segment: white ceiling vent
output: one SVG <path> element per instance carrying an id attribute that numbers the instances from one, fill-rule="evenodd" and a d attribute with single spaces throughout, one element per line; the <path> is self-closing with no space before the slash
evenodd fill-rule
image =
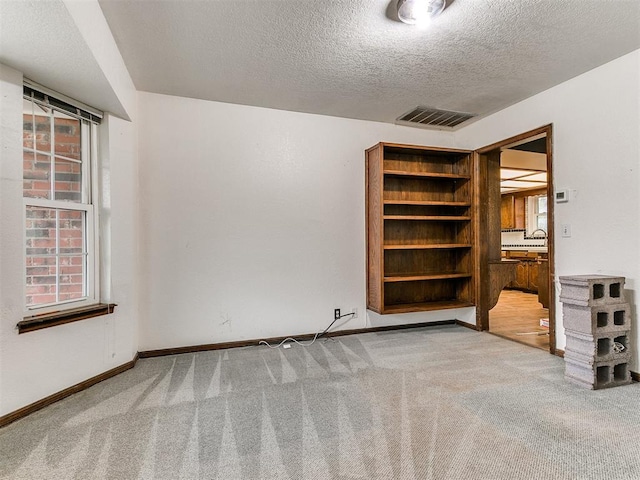
<path id="1" fill-rule="evenodd" d="M 413 126 L 418 126 L 438 128 L 453 128 L 476 116 L 473 114 L 450 111 L 418 106 L 399 117 L 395 122 Z"/>

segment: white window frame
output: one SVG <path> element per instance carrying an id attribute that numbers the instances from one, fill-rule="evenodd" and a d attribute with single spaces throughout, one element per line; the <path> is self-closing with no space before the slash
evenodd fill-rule
<path id="1" fill-rule="evenodd" d="M 539 237 L 542 238 L 547 238 L 539 231 L 538 222 L 538 218 L 543 216 L 547 218 L 547 229 L 544 230 L 548 235 L 548 212 L 543 213 L 539 213 L 538 206 L 538 199 L 541 197 L 547 197 L 547 195 L 544 194 L 540 195 L 535 195 L 527 197 L 527 235 L 533 238 Z M 538 230 L 535 236 L 532 236 L 533 232 Z"/>
<path id="2" fill-rule="evenodd" d="M 74 309 L 94 305 L 100 303 L 100 294 L 99 221 L 97 204 L 99 183 L 98 178 L 98 125 L 78 115 L 31 97 L 24 95 L 25 99 L 79 120 L 81 127 L 81 163 L 82 191 L 81 202 L 54 200 L 39 198 L 23 197 L 23 301 L 25 317 Z M 62 210 L 81 211 L 85 212 L 84 223 L 84 234 L 86 253 L 86 268 L 84 282 L 84 297 L 44 304 L 26 305 L 27 290 L 26 245 L 27 235 L 26 220 L 28 207 L 38 207 Z M 55 155 L 54 151 L 45 152 L 37 150 L 35 142 L 32 150 L 23 147 L 23 151 L 32 151 L 37 154 L 44 154 L 53 159 Z M 51 191 L 53 197 L 55 180 L 55 172 L 51 176 L 52 187 Z M 54 123 L 52 119 L 51 125 L 52 133 L 54 129 Z M 52 137 L 51 145 L 53 150 L 54 141 Z M 56 272 L 57 279 L 60 272 Z M 55 256 L 59 258 L 59 253 Z"/>

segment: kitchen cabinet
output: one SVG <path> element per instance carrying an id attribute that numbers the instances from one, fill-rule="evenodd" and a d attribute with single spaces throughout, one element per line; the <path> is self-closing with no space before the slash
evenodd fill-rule
<path id="1" fill-rule="evenodd" d="M 516 266 L 516 279 L 507 287 L 514 289 L 530 292 L 537 293 L 538 289 L 538 265 L 536 259 L 520 259 L 519 263 Z"/>
<path id="2" fill-rule="evenodd" d="M 501 230 L 518 229 L 525 229 L 525 219 L 526 201 L 527 197 L 520 194 L 506 194 L 501 196 Z"/>
<path id="3" fill-rule="evenodd" d="M 516 279 L 510 284 L 511 288 L 522 290 L 528 290 L 529 278 L 528 270 L 529 272 L 528 264 L 531 262 L 520 260 L 516 267 Z"/>
<path id="4" fill-rule="evenodd" d="M 504 258 L 509 258 L 513 260 L 518 260 L 519 262 L 516 266 L 516 279 L 510 283 L 507 288 L 520 290 L 534 293 L 538 293 L 542 285 L 546 285 L 547 281 L 543 280 L 548 277 L 548 270 L 545 265 L 541 266 L 542 262 L 546 262 L 546 253 L 527 252 L 517 251 L 507 251 Z M 544 297 L 548 297 L 548 292 Z"/>
<path id="5" fill-rule="evenodd" d="M 514 229 L 526 229 L 525 219 L 526 201 L 526 197 L 520 196 L 514 196 Z"/>
<path id="6" fill-rule="evenodd" d="M 502 195 L 501 200 L 501 229 L 503 230 L 516 228 L 515 225 L 515 199 L 513 195 Z"/>
<path id="7" fill-rule="evenodd" d="M 527 289 L 533 292 L 538 293 L 539 284 L 539 279 L 538 281 L 539 273 L 539 264 L 537 261 L 528 262 L 528 282 Z"/>

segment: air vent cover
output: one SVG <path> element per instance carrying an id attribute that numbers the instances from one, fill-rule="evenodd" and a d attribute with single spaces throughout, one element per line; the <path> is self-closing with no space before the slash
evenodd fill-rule
<path id="1" fill-rule="evenodd" d="M 402 123 L 409 124 L 413 126 L 419 126 L 441 128 L 453 128 L 476 116 L 473 114 L 442 110 L 429 107 L 419 106 L 397 118 L 397 122 Z"/>

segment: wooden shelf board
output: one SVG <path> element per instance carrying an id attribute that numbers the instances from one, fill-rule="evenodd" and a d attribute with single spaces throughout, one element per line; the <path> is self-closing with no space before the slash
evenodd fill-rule
<path id="1" fill-rule="evenodd" d="M 446 274 L 417 275 L 408 275 L 384 276 L 384 282 L 389 283 L 401 282 L 414 281 L 437 280 L 442 280 L 462 278 L 470 278 L 472 274 L 468 273 L 450 273 Z"/>
<path id="2" fill-rule="evenodd" d="M 448 156 L 455 154 L 469 155 L 474 152 L 471 150 L 458 149 L 446 147 L 438 147 L 418 145 L 402 144 L 390 142 L 381 142 L 367 150 L 371 150 L 379 146 L 403 153 L 415 151 L 420 153 L 425 152 L 430 155 L 440 155 L 444 154 Z"/>
<path id="3" fill-rule="evenodd" d="M 386 205 L 400 205 L 423 206 L 441 206 L 464 207 L 469 207 L 471 206 L 470 202 L 460 202 L 438 201 L 426 201 L 404 200 L 385 200 L 382 202 Z"/>
<path id="4" fill-rule="evenodd" d="M 384 245 L 384 250 L 407 250 L 430 249 L 459 249 L 470 248 L 473 246 L 470 244 L 407 244 L 405 245 Z"/>
<path id="5" fill-rule="evenodd" d="M 455 152 L 447 149 L 415 148 L 411 146 L 380 143 L 367 151 L 367 198 L 368 206 L 367 229 L 368 251 L 367 290 L 368 302 L 377 307 L 382 314 L 411 312 L 469 307 L 474 305 L 473 279 L 474 275 L 468 254 L 475 248 L 469 237 L 475 213 L 472 200 L 473 159 L 470 152 Z"/>
<path id="6" fill-rule="evenodd" d="M 467 221 L 471 220 L 471 216 L 430 216 L 408 215 L 384 215 L 383 218 L 385 220 L 395 220 L 430 221 Z"/>
<path id="7" fill-rule="evenodd" d="M 424 172 L 410 172 L 402 170 L 388 170 L 386 169 L 382 171 L 384 175 L 393 176 L 413 177 L 424 178 L 456 179 L 469 179 L 472 177 L 469 175 L 452 174 L 446 173 Z"/>
<path id="8" fill-rule="evenodd" d="M 420 311 L 440 310 L 456 308 L 465 308 L 474 306 L 474 304 L 470 302 L 458 300 L 443 300 L 445 301 L 430 302 L 405 304 L 389 305 L 384 305 L 382 314 L 405 313 Z"/>

